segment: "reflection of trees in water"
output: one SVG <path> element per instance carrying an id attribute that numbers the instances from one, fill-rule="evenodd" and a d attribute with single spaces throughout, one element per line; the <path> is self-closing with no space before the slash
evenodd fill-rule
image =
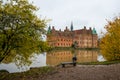
<path id="1" fill-rule="evenodd" d="M 78 62 L 93 62 L 97 61 L 98 51 L 92 50 L 80 50 L 82 51 L 79 50 L 77 54 L 78 60 Z"/>
<path id="2" fill-rule="evenodd" d="M 8 64 L 14 62 L 12 63 L 16 63 L 14 64 L 19 68 L 26 67 L 24 66 L 29 66 L 32 62 L 31 57 L 33 57 L 34 53 L 30 54 L 26 53 L 27 54 L 18 54 L 16 55 L 15 53 L 11 53 L 13 54 L 6 56 L 2 62 L 3 63 L 4 63 Z"/>
<path id="3" fill-rule="evenodd" d="M 64 51 L 66 50 L 62 51 L 63 50 L 59 51 L 61 50 L 57 51 L 53 52 L 55 51 L 53 51 L 48 54 L 47 55 L 47 64 L 50 65 L 56 65 L 62 62 L 68 62 L 72 61 L 72 58 L 75 54 L 77 58 L 77 62 L 90 62 L 97 61 L 97 59 L 98 51 L 94 50 L 78 50 L 72 51 L 68 50 Z"/>

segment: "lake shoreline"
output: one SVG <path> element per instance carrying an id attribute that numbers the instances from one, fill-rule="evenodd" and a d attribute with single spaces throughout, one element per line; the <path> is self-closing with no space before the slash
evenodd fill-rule
<path id="1" fill-rule="evenodd" d="M 24 72 L 20 73 L 0 73 L 0 77 L 1 76 L 3 77 L 1 78 L 0 79 L 5 80 L 22 80 L 20 79 L 29 80 L 120 80 L 120 76 L 119 75 L 120 71 L 119 67 L 120 69 L 120 63 L 116 63 L 118 64 L 102 65 L 78 65 L 75 67 L 74 67 L 71 65 L 69 65 L 64 68 L 60 67 L 62 66 L 55 67 L 51 67 L 43 68 L 42 71 L 44 72 L 40 73 L 40 68 L 34 68 L 29 71 Z"/>

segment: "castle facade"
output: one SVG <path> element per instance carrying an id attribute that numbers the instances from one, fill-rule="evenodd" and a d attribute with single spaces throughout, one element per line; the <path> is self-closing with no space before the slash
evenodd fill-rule
<path id="1" fill-rule="evenodd" d="M 77 47 L 80 48 L 98 48 L 98 38 L 97 33 L 94 27 L 92 30 L 91 27 L 88 29 L 87 30 L 85 26 L 83 29 L 75 30 L 73 30 L 73 26 L 72 23 L 70 28 L 69 30 L 67 26 L 66 29 L 63 31 L 62 32 L 60 28 L 60 30 L 56 30 L 54 26 L 52 28 L 49 26 L 47 33 L 47 41 L 49 45 L 49 46 L 54 47 L 70 47 L 74 44 L 77 44 Z"/>

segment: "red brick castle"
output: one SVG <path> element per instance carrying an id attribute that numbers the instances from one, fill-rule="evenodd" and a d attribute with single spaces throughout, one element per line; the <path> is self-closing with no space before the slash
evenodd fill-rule
<path id="1" fill-rule="evenodd" d="M 77 47 L 80 48 L 97 48 L 98 46 L 98 38 L 97 33 L 94 27 L 92 30 L 91 27 L 88 29 L 87 30 L 85 26 L 83 29 L 75 30 L 73 30 L 73 25 L 72 23 L 70 28 L 69 30 L 67 26 L 66 29 L 64 31 L 58 30 L 55 29 L 53 25 L 51 30 L 51 26 L 49 26 L 47 34 L 47 40 L 48 44 L 52 47 L 70 47 L 75 43 L 77 43 Z"/>

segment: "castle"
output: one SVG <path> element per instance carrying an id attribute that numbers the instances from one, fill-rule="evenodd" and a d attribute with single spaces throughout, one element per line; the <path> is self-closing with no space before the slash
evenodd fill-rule
<path id="1" fill-rule="evenodd" d="M 74 44 L 77 43 L 77 47 L 80 48 L 97 48 L 98 46 L 98 38 L 97 33 L 94 27 L 92 30 L 91 27 L 88 29 L 86 29 L 85 25 L 83 29 L 75 30 L 73 30 L 73 25 L 72 22 L 69 30 L 67 26 L 66 29 L 64 31 L 58 30 L 55 29 L 53 25 L 51 30 L 51 26 L 49 26 L 47 33 L 47 41 L 49 45 L 49 46 L 54 47 L 70 47 Z"/>

